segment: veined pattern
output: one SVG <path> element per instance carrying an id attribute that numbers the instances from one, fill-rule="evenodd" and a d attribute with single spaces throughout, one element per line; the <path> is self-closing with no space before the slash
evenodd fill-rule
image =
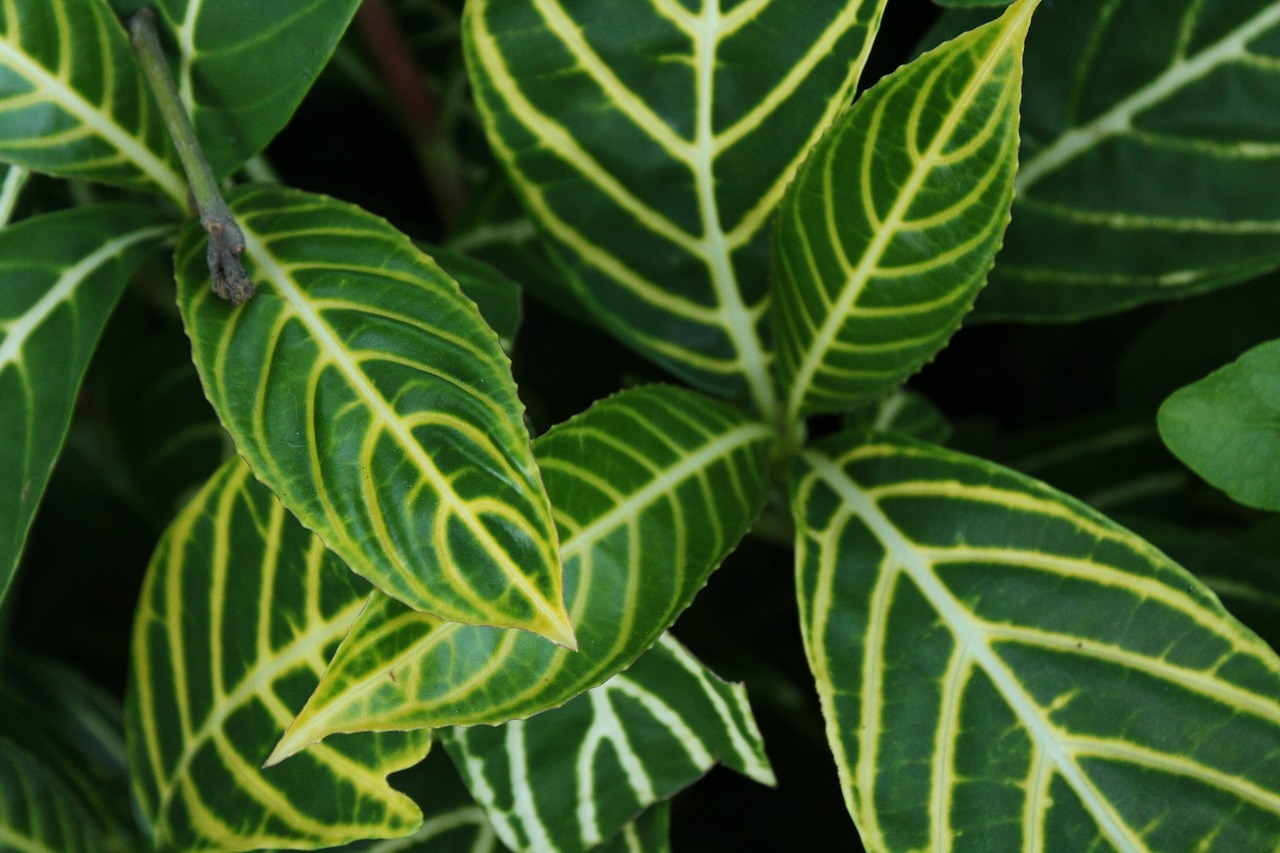
<path id="1" fill-rule="evenodd" d="M 98 853 L 107 849 L 93 819 L 73 794 L 62 785 L 57 777 L 11 740 L 0 737 L 0 849 L 33 853 Z"/>
<path id="2" fill-rule="evenodd" d="M 1063 494 L 996 465 L 905 439 L 845 433 L 803 454 L 792 472 L 793 503 L 800 528 L 797 577 L 802 627 L 847 802 L 869 851 L 1207 851 L 1270 850 L 1280 830 L 1280 658 L 1231 616 L 1199 581 L 1142 540 Z"/>
<path id="3" fill-rule="evenodd" d="M 569 652 L 522 633 L 440 622 L 381 596 L 371 601 L 334 657 L 321 684 L 273 755 L 273 761 L 335 732 L 408 729 L 458 724 L 495 723 L 530 715 L 561 704 L 630 664 L 666 630 L 743 536 L 764 502 L 770 430 L 727 406 L 690 391 L 662 386 L 627 391 L 605 400 L 536 440 L 535 448 L 561 531 L 566 600 L 579 640 L 578 652 Z"/>
<path id="4" fill-rule="evenodd" d="M 137 67 L 125 34 L 105 0 L 0 0 L 0 159 L 40 172 L 160 190 L 185 209 L 187 185 L 177 166 L 176 154 Z"/>
<path id="5" fill-rule="evenodd" d="M 1023 43 L 1037 0 L 1020 0 L 998 20 L 958 38 L 888 76 L 860 98 L 813 151 L 785 199 L 775 234 L 777 329 L 780 374 L 789 419 L 820 411 L 845 411 L 893 388 L 942 348 L 969 309 L 990 268 L 1008 219 L 1017 159 L 1019 102 Z"/>
<path id="6" fill-rule="evenodd" d="M 247 237 L 247 267 L 259 286 L 258 296 L 237 310 L 213 296 L 208 286 L 204 233 L 196 222 L 187 225 L 176 252 L 181 308 L 201 379 L 217 412 L 249 464 L 299 519 L 361 575 L 408 606 L 454 621 L 525 628 L 572 647 L 574 637 L 563 608 L 555 527 L 533 456 L 507 359 L 496 336 L 452 280 L 387 222 L 331 199 L 273 187 L 250 187 L 233 194 L 231 204 Z"/>
<path id="7" fill-rule="evenodd" d="M 580 853 L 611 837 L 640 812 L 693 783 L 718 761 L 766 785 L 775 781 L 742 687 L 720 681 L 668 635 L 630 668 L 561 708 L 498 727 L 454 728 L 443 732 L 443 742 L 475 798 L 483 806 L 503 843 L 518 853 Z"/>
<path id="8" fill-rule="evenodd" d="M 1280 3 L 1275 0 L 1084 0 L 1047 6 L 1030 38 L 1027 53 L 1022 160 L 1012 225 L 979 312 L 989 318 L 1074 319 L 1238 281 L 1280 264 L 1280 179 L 1280 127 L 1272 108 L 1280 94 Z"/>
<path id="9" fill-rule="evenodd" d="M 90 357 L 107 320 L 136 265 L 174 230 L 147 208 L 121 205 L 98 205 L 40 216 L 0 229 L 0 434 L 5 453 L 0 454 L 0 598 L 7 590 L 33 518 L 66 435 L 79 386 Z"/>
<path id="10" fill-rule="evenodd" d="M 848 101 L 878 26 L 885 0 L 744 0 L 641 0 L 471 0 L 464 15 L 464 40 L 471 77 L 488 135 L 523 200 L 570 274 L 571 282 L 587 309 L 623 340 L 704 389 L 750 398 L 767 418 L 777 413 L 766 330 L 769 217 L 807 150 Z"/>
<path id="11" fill-rule="evenodd" d="M 284 767 L 260 770 L 273 742 L 314 687 L 329 656 L 364 603 L 369 591 L 317 538 L 301 527 L 238 458 L 222 467 L 165 532 L 149 567 L 135 622 L 126 715 L 129 758 L 137 811 L 147 821 L 153 844 L 162 849 L 237 851 L 338 845 L 355 839 L 397 837 L 416 832 L 423 817 L 417 806 L 387 785 L 386 775 L 421 761 L 430 746 L 430 732 L 358 735 L 318 747 Z"/>

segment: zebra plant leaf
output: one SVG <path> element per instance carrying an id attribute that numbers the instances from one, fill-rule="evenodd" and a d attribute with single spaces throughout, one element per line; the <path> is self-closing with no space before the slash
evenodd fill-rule
<path id="1" fill-rule="evenodd" d="M 40 172 L 159 190 L 185 208 L 188 187 L 177 165 L 176 153 L 138 71 L 127 38 L 105 0 L 8 0 L 0 11 L 0 160 Z"/>
<path id="2" fill-rule="evenodd" d="M 969 310 L 996 253 L 1008 221 L 1017 161 L 1018 120 L 1023 44 L 1037 0 L 1020 0 L 998 20 L 949 42 L 885 78 L 858 100 L 813 150 L 784 201 L 775 233 L 774 255 L 780 378 L 791 420 L 810 413 L 845 411 L 893 388 L 941 349 Z"/>
<path id="3" fill-rule="evenodd" d="M 204 231 L 190 222 L 176 250 L 179 302 L 201 380 L 220 418 L 257 477 L 358 574 L 407 605 L 448 620 L 528 629 L 572 648 L 575 639 L 563 608 L 555 526 L 533 458 L 509 364 L 496 336 L 451 278 L 383 220 L 335 200 L 270 186 L 244 188 L 229 199 L 247 240 L 247 268 L 259 287 L 258 297 L 236 310 L 209 291 Z"/>
<path id="4" fill-rule="evenodd" d="M 839 434 L 799 456 L 790 483 L 798 527 L 797 581 L 803 634 L 848 807 L 870 852 L 939 849 L 1003 850 L 1234 851 L 1271 849 L 1280 833 L 1280 658 L 1227 613 L 1207 587 L 1146 542 L 1069 497 L 991 463 L 903 438 Z"/>
<path id="5" fill-rule="evenodd" d="M 718 761 L 763 784 L 775 782 L 742 687 L 723 683 L 669 636 L 665 636 L 630 668 L 561 708 L 496 727 L 452 728 L 443 733 L 444 744 L 477 801 L 483 806 L 503 843 L 517 853 L 579 853 L 611 837 L 643 810 L 696 781 Z"/>
<path id="6" fill-rule="evenodd" d="M 672 2 L 605 4 L 590 0 L 471 0 L 464 10 L 464 36 L 469 72 L 490 142 L 588 310 L 616 335 L 676 373 L 708 390 L 752 399 L 762 414 L 773 415 L 777 403 L 765 344 L 769 218 L 806 151 L 847 102 L 865 61 L 886 0 L 762 0 L 738 4 Z"/>
<path id="7" fill-rule="evenodd" d="M 285 125 L 325 65 L 359 5 L 359 0 L 295 0 L 285 4 L 263 3 L 227 3 L 220 0 L 154 0 L 150 4 L 164 21 L 178 52 L 170 60 L 178 92 L 187 109 L 207 159 L 218 177 L 225 177 L 258 152 Z"/>
<path id="8" fill-rule="evenodd" d="M 0 736 L 0 849 L 38 853 L 96 853 L 107 849 L 105 841 L 87 811 L 71 791 L 51 772 L 13 741 Z"/>
<path id="9" fill-rule="evenodd" d="M 100 334 L 135 267 L 173 228 L 161 224 L 158 215 L 140 206 L 102 205 L 43 215 L 0 229 L 0 447 L 6 448 L 0 456 L 0 597 L 9 586 L 29 528 L 65 438 L 83 375 Z"/>
<path id="10" fill-rule="evenodd" d="M 127 742 L 135 802 L 156 849 L 240 851 L 331 846 L 359 839 L 397 837 L 415 833 L 423 819 L 417 805 L 388 786 L 386 775 L 421 761 L 430 746 L 430 733 L 361 734 L 320 746 L 287 767 L 260 769 L 274 741 L 314 687 L 328 657 L 368 597 L 368 587 L 294 519 L 238 458 L 223 465 L 166 531 L 149 566 L 134 627 L 130 683 L 126 706 Z"/>
<path id="11" fill-rule="evenodd" d="M 1280 93 L 1280 4 L 1275 0 L 1078 0 L 1046 5 L 1027 48 L 1022 158 L 1012 223 L 991 284 L 979 303 L 979 315 L 993 319 L 1069 320 L 1243 280 L 1280 264 L 1280 125 L 1268 119 Z"/>
<path id="12" fill-rule="evenodd" d="M 577 653 L 557 648 L 524 633 L 450 623 L 411 610 L 384 596 L 373 598 L 338 651 L 318 688 L 277 748 L 272 760 L 279 760 L 332 733 L 504 722 L 558 706 L 629 665 L 667 629 L 746 531 L 764 502 L 770 430 L 730 408 L 689 391 L 663 386 L 624 391 L 539 437 L 534 447 L 560 525 L 566 599 L 579 640 Z"/>

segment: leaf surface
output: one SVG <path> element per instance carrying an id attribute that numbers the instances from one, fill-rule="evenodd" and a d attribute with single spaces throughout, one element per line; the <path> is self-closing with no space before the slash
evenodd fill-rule
<path id="1" fill-rule="evenodd" d="M 228 3 L 221 0 L 158 0 L 151 4 L 165 23 L 178 53 L 170 60 L 179 95 L 188 111 L 206 157 L 218 178 L 227 176 L 263 148 L 287 122 L 323 68 L 358 7 L 360 0 L 293 0 L 287 3 Z"/>
<path id="2" fill-rule="evenodd" d="M 1280 834 L 1280 658 L 1231 616 L 1205 586 L 1146 542 L 1063 494 L 988 462 L 904 439 L 844 434 L 803 453 L 793 468 L 792 493 L 798 528 L 797 582 L 803 633 L 848 806 L 869 851 L 950 850 L 1240 851 L 1269 849 Z"/>
<path id="3" fill-rule="evenodd" d="M 159 190 L 185 209 L 188 189 L 159 113 L 146 88 L 124 32 L 104 0 L 7 0 L 0 12 L 0 159 L 35 171 Z"/>
<path id="4" fill-rule="evenodd" d="M 1275 0 L 1081 0 L 1047 5 L 1031 35 L 1027 49 L 1022 158 L 1013 217 L 1004 249 L 977 312 L 987 319 L 1069 320 L 1119 310 L 1143 302 L 1176 296 L 1242 280 L 1280 264 L 1280 125 L 1271 106 L 1280 98 L 1280 3 Z"/>
<path id="5" fill-rule="evenodd" d="M 1168 448 L 1198 474 L 1242 504 L 1280 512 L 1280 426 L 1280 339 L 1259 345 L 1245 353 L 1237 361 L 1172 394 L 1161 407 L 1158 417 L 1160 433 Z"/>
<path id="6" fill-rule="evenodd" d="M 423 815 L 410 799 L 390 788 L 385 776 L 421 761 L 430 746 L 430 733 L 358 735 L 324 744 L 285 768 L 260 769 L 274 741 L 317 682 L 328 656 L 365 602 L 369 589 L 289 514 L 238 458 L 223 465 L 165 532 L 149 567 L 134 625 L 131 676 L 126 707 L 127 742 L 135 803 L 156 847 L 164 849 L 237 851 L 330 846 L 357 839 L 404 836 L 418 830 Z"/>
<path id="7" fill-rule="evenodd" d="M 286 506 L 356 572 L 409 606 L 452 621 L 526 628 L 572 647 L 575 639 L 563 608 L 555 528 L 522 420 L 523 409 L 498 339 L 451 278 L 384 221 L 337 200 L 261 185 L 234 192 L 229 201 L 247 238 L 247 268 L 259 287 L 258 295 L 237 310 L 214 296 L 208 286 L 205 234 L 196 222 L 187 224 L 176 252 L 180 306 L 205 390 L 243 457 Z"/>
<path id="8" fill-rule="evenodd" d="M 37 853 L 98 853 L 107 849 L 91 818 L 77 799 L 57 778 L 17 744 L 6 738 L 0 738 L 0 849 Z"/>
<path id="9" fill-rule="evenodd" d="M 570 283 L 587 309 L 616 335 L 679 375 L 708 390 L 750 399 L 769 418 L 777 407 L 766 342 L 768 221 L 805 152 L 848 101 L 880 20 L 885 0 L 753 0 L 731 4 L 715 0 L 697 6 L 674 0 L 608 5 L 590 0 L 472 0 L 464 11 L 464 39 L 470 76 L 490 141 L 522 198 L 569 275 Z"/>
<path id="10" fill-rule="evenodd" d="M 276 761 L 334 732 L 407 729 L 458 724 L 493 723 L 528 716 L 563 703 L 630 664 L 669 627 L 748 528 L 763 503 L 770 430 L 735 410 L 691 392 L 664 386 L 630 390 L 607 399 L 539 438 L 534 446 L 560 526 L 567 602 L 579 640 L 578 652 L 569 652 L 522 633 L 448 623 L 413 611 L 384 596 L 373 598 L 336 654 L 322 682 L 272 756 Z"/>
<path id="11" fill-rule="evenodd" d="M 43 215 L 0 229 L 0 446 L 5 449 L 0 455 L 0 597 L 7 590 L 36 510 L 65 439 L 84 371 L 108 318 L 137 263 L 173 230 L 154 212 L 140 206 L 102 205 Z"/>
<path id="12" fill-rule="evenodd" d="M 766 785 L 775 784 L 743 687 L 722 682 L 667 635 L 657 645 L 627 670 L 560 708 L 497 727 L 452 728 L 443 733 L 444 744 L 477 801 L 483 806 L 503 843 L 516 852 L 548 851 L 579 853 L 609 838 L 643 810 L 692 783 L 719 761 Z"/>
<path id="13" fill-rule="evenodd" d="M 783 203 L 773 239 L 780 379 L 790 420 L 815 412 L 841 412 L 891 390 L 943 347 L 970 308 L 997 251 L 1008 219 L 1017 162 L 1018 118 L 1023 44 L 1037 0 L 1021 0 L 998 20 L 945 44 L 880 81 L 841 117 L 808 157 Z"/>

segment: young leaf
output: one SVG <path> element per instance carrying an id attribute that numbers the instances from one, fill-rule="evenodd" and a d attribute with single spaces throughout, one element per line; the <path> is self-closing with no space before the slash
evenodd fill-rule
<path id="1" fill-rule="evenodd" d="M 898 388 L 881 398 L 849 412 L 842 421 L 845 429 L 870 429 L 878 431 L 895 431 L 930 443 L 945 444 L 952 434 L 952 426 L 943 413 L 928 399 L 916 392 L 903 388 Z"/>
<path id="2" fill-rule="evenodd" d="M 443 743 L 505 845 L 518 853 L 579 853 L 611 837 L 640 812 L 697 780 L 718 761 L 768 786 L 775 782 L 742 687 L 722 682 L 667 635 L 627 670 L 561 708 L 498 727 L 452 728 L 443 733 Z"/>
<path id="3" fill-rule="evenodd" d="M 131 677 L 126 707 L 128 750 L 136 804 L 157 849 L 238 851 L 335 845 L 356 839 L 404 836 L 418 830 L 422 817 L 417 805 L 388 786 L 386 775 L 421 761 L 430 746 L 430 733 L 358 735 L 318 747 L 287 767 L 260 770 L 276 738 L 314 687 L 328 656 L 363 605 L 369 591 L 321 542 L 298 524 L 238 458 L 222 466 L 164 534 L 149 568 L 134 626 Z"/>
<path id="4" fill-rule="evenodd" d="M 7 0 L 0 18 L 0 159 L 40 172 L 160 190 L 185 209 L 188 186 L 178 167 L 176 155 L 157 110 L 147 94 L 125 34 L 104 0 Z"/>
<path id="5" fill-rule="evenodd" d="M 453 280 L 383 220 L 335 200 L 262 185 L 233 193 L 229 201 L 246 235 L 246 264 L 259 289 L 258 296 L 236 310 L 213 296 L 208 285 L 204 230 L 194 221 L 184 231 L 176 253 L 179 301 L 201 379 L 217 412 L 250 466 L 300 521 L 319 535 L 353 570 L 405 604 L 448 620 L 528 629 L 572 648 L 575 639 L 563 607 L 555 528 L 522 420 L 523 409 L 498 339 Z"/>
<path id="6" fill-rule="evenodd" d="M 1201 476 L 1242 504 L 1280 512 L 1280 381 L 1280 339 L 1250 349 L 1235 362 L 1174 393 L 1161 407 L 1158 418 L 1160 433 L 1170 450 Z"/>
<path id="7" fill-rule="evenodd" d="M 626 667 L 668 628 L 746 531 L 765 500 L 769 429 L 726 406 L 676 388 L 652 387 L 623 392 L 539 437 L 534 447 L 560 525 L 566 598 L 579 640 L 579 651 L 570 653 L 522 633 L 449 623 L 412 611 L 385 597 L 375 597 L 354 625 L 315 692 L 272 756 L 276 761 L 334 732 L 406 729 L 506 721 L 555 707 Z"/>
<path id="8" fill-rule="evenodd" d="M 764 334 L 768 296 L 766 228 L 773 210 L 807 150 L 845 104 L 861 71 L 886 0 L 760 0 L 723 9 L 723 3 L 664 3 L 602 4 L 593 0 L 471 0 L 464 10 L 464 39 L 470 75 L 489 138 L 518 191 L 571 277 L 571 284 L 588 310 L 625 342 L 707 390 L 750 398 L 767 418 L 777 407 Z"/>
<path id="9" fill-rule="evenodd" d="M 774 253 L 780 378 L 791 420 L 813 412 L 843 411 L 891 390 L 941 349 L 971 306 L 998 249 L 1008 219 L 1017 162 L 1018 119 L 1023 43 L 1037 0 L 1019 0 L 999 19 L 940 47 L 889 76 L 863 95 L 813 150 L 784 201 L 775 233 Z"/>
<path id="10" fill-rule="evenodd" d="M 0 847 L 6 850 L 56 853 L 97 853 L 105 849 L 104 841 L 87 812 L 74 795 L 51 773 L 13 741 L 0 736 Z"/>
<path id="11" fill-rule="evenodd" d="M 1206 587 L 1146 542 L 1063 494 L 991 463 L 904 439 L 843 434 L 799 456 L 790 483 L 798 526 L 797 580 L 803 633 L 850 813 L 870 851 L 942 850 L 956 838 L 973 850 L 1263 851 L 1280 835 L 1280 658 L 1225 611 Z"/>
<path id="12" fill-rule="evenodd" d="M 218 0 L 150 0 L 151 4 L 175 39 L 178 52 L 172 63 L 178 90 L 193 124 L 202 149 L 217 178 L 225 177 L 262 149 L 287 122 L 324 67 L 361 0 L 293 0 L 287 4 L 222 2 Z"/>
<path id="13" fill-rule="evenodd" d="M 103 328 L 136 265 L 173 229 L 159 223 L 159 216 L 145 207 L 103 204 L 40 216 L 0 229 L 0 402 L 0 495 L 0 597 L 7 591 L 33 517 L 65 438 L 83 373 Z"/>
<path id="14" fill-rule="evenodd" d="M 1027 49 L 1022 158 L 1013 217 L 1002 254 L 977 310 L 983 318 L 1073 320 L 1246 279 L 1280 264 L 1276 236 L 1280 229 L 1280 127 L 1271 117 L 1280 92 L 1280 3 L 1275 0 L 1077 0 L 1047 4 Z"/>

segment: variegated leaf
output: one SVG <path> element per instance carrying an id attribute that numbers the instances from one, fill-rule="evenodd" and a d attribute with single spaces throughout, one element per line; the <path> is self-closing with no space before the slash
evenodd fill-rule
<path id="1" fill-rule="evenodd" d="M 298 524 L 238 458 L 222 466 L 165 533 L 150 564 L 134 627 L 131 677 L 126 709 L 128 748 L 136 809 L 145 821 L 153 844 L 159 849 L 226 851 L 330 846 L 358 839 L 396 837 L 415 833 L 423 819 L 417 805 L 388 786 L 386 775 L 421 761 L 430 746 L 430 732 L 355 735 L 323 745 L 285 767 L 261 770 L 271 746 L 315 685 L 326 661 L 364 603 L 369 591 L 321 542 Z"/>
<path id="2" fill-rule="evenodd" d="M 521 197 L 571 277 L 571 284 L 589 311 L 618 336 L 673 371 L 706 389 L 751 399 L 768 419 L 778 407 L 766 342 L 768 219 L 806 151 L 846 103 L 862 69 L 886 0 L 753 0 L 746 2 L 651 0 L 627 3 L 592 0 L 470 0 L 464 13 L 464 38 L 470 75 L 489 138 Z"/>
<path id="3" fill-rule="evenodd" d="M 555 527 L 530 447 L 508 361 L 496 336 L 451 278 L 384 221 L 335 200 L 270 186 L 240 189 L 229 200 L 247 239 L 247 267 L 259 286 L 258 296 L 237 309 L 214 297 L 208 286 L 205 234 L 196 222 L 187 225 L 176 252 L 179 301 L 202 382 L 238 450 L 283 503 L 356 572 L 410 607 L 453 621 L 530 629 L 572 648 L 575 639 L 563 606 Z"/>
<path id="4" fill-rule="evenodd" d="M 790 420 L 816 412 L 840 412 L 890 391 L 943 347 L 972 305 L 997 252 L 1009 215 L 1016 166 L 1023 43 L 1038 0 L 1020 0 L 997 20 L 945 44 L 890 75 L 861 97 L 812 151 L 783 202 L 774 242 L 780 380 Z"/>
<path id="5" fill-rule="evenodd" d="M 622 392 L 548 432 L 534 444 L 560 528 L 566 597 L 581 647 L 569 653 L 523 633 L 445 623 L 380 596 L 371 601 L 338 651 L 317 690 L 277 748 L 272 760 L 279 760 L 334 732 L 407 729 L 457 724 L 494 723 L 527 716 L 561 704 L 627 666 L 668 628 L 746 531 L 765 500 L 769 429 L 732 409 L 688 390 L 654 387 Z"/>
<path id="6" fill-rule="evenodd" d="M 0 159 L 37 171 L 159 190 L 185 208 L 188 185 L 177 166 L 176 153 L 138 70 L 125 33 L 104 0 L 6 0 L 0 7 Z"/>
<path id="7" fill-rule="evenodd" d="M 109 849 L 90 816 L 71 791 L 64 786 L 59 779 L 13 741 L 0 736 L 0 849 L 25 853 L 100 853 Z"/>
<path id="8" fill-rule="evenodd" d="M 797 580 L 803 633 L 849 809 L 869 851 L 964 850 L 1235 851 L 1271 849 L 1280 833 L 1280 659 L 1259 638 L 1228 615 L 1208 588 L 1143 540 L 1063 494 L 991 463 L 900 438 L 844 433 L 800 455 L 793 470 L 792 493 L 798 528 Z"/>
<path id="9" fill-rule="evenodd" d="M 609 838 L 643 810 L 695 781 L 719 761 L 766 785 L 775 784 L 743 688 L 720 681 L 669 636 L 665 636 L 629 669 L 560 708 L 497 727 L 451 728 L 444 733 L 444 743 L 478 802 L 484 806 L 501 840 L 516 853 L 579 853 Z"/>

